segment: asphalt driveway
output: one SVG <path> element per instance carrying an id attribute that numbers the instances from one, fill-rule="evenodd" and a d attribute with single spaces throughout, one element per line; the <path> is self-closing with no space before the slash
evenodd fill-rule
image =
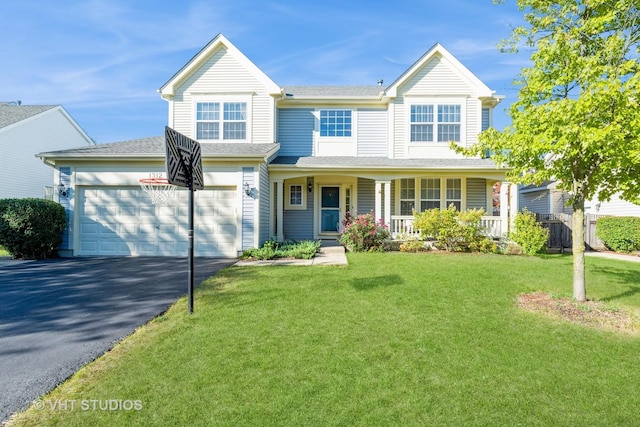
<path id="1" fill-rule="evenodd" d="M 165 310 L 177 299 L 187 293 L 188 277 L 188 266 L 186 258 L 119 257 L 93 257 L 34 261 L 0 260 L 0 424 L 13 413 L 24 408 L 74 373 L 78 368 L 102 354 L 137 328 Z M 232 259 L 195 258 L 194 281 L 196 285 L 219 270 L 237 261 Z M 194 304 L 194 312 L 198 310 L 197 297 Z"/>

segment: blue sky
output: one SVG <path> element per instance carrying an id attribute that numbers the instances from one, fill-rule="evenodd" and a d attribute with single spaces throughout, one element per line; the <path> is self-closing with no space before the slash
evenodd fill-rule
<path id="1" fill-rule="evenodd" d="M 523 21 L 514 0 L 495 6 L 491 0 L 399 0 L 395 1 L 273 0 L 193 0 L 171 1 L 145 0 L 3 0 L 0 10 L 0 25 L 4 37 L 0 49 L 0 101 L 20 100 L 25 104 L 61 104 L 96 142 L 105 143 L 162 134 L 167 121 L 167 105 L 156 91 L 217 34 L 222 33 L 278 85 L 374 85 L 379 78 L 389 85 L 435 43 L 439 42 L 491 88 L 507 98 L 496 108 L 495 125 L 500 129 L 509 122 L 503 110 L 518 96 L 513 81 L 522 67 L 527 65 L 527 57 L 499 53 L 496 45 Z"/>

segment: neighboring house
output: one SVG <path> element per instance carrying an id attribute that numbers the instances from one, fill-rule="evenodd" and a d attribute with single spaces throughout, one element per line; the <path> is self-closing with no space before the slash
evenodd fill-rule
<path id="1" fill-rule="evenodd" d="M 54 175 L 52 169 L 37 158 L 36 154 L 46 150 L 58 150 L 87 145 L 93 145 L 94 143 L 61 105 L 23 105 L 18 101 L 13 102 L 0 102 L 0 147 L 2 154 L 0 169 L 0 198 L 53 198 Z"/>
<path id="2" fill-rule="evenodd" d="M 527 209 L 529 211 L 538 214 L 571 214 L 573 211 L 571 206 L 566 206 L 569 199 L 569 194 L 557 188 L 558 181 L 546 181 L 540 185 L 533 185 L 521 186 L 519 189 L 519 210 Z"/>
<path id="3" fill-rule="evenodd" d="M 492 213 L 494 184 L 501 183 L 500 206 L 517 206 L 515 186 L 504 182 L 505 172 L 487 158 L 464 158 L 448 148 L 451 140 L 467 147 L 477 141 L 477 134 L 491 125 L 493 110 L 501 99 L 438 43 L 431 48 L 389 86 L 308 86 L 280 87 L 223 36 L 219 34 L 158 90 L 169 106 L 168 126 L 201 143 L 205 190 L 195 192 L 196 213 L 195 250 L 198 256 L 237 256 L 242 250 L 262 244 L 266 240 L 336 239 L 345 212 L 370 213 L 387 224 L 395 234 L 411 230 L 412 211 L 455 205 L 458 209 L 481 208 Z M 63 175 L 70 174 L 72 189 L 68 201 L 74 212 L 68 249 L 72 255 L 186 255 L 186 190 L 178 189 L 176 199 L 163 206 L 154 206 L 138 184 L 140 179 L 165 170 L 164 137 L 150 138 L 39 154 Z M 495 236 L 506 230 L 508 208 L 498 216 L 485 218 L 485 222 Z"/>
<path id="4" fill-rule="evenodd" d="M 532 212 L 540 214 L 571 214 L 573 211 L 571 205 L 566 205 L 570 198 L 570 194 L 557 188 L 558 181 L 547 181 L 539 186 L 531 185 L 519 187 L 519 209 L 521 210 L 525 208 Z M 623 216 L 640 216 L 640 205 L 634 204 L 620 199 L 618 195 L 614 195 L 609 201 L 601 201 L 596 199 L 585 201 L 585 214 L 600 215 Z"/>

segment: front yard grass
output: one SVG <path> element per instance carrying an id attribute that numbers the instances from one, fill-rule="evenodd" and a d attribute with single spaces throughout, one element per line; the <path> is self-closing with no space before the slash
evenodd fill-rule
<path id="1" fill-rule="evenodd" d="M 0 256 L 10 256 L 10 254 L 4 247 L 0 245 Z"/>
<path id="2" fill-rule="evenodd" d="M 639 337 L 580 326 L 518 309 L 515 301 L 521 293 L 541 290 L 559 295 L 571 294 L 571 260 L 570 256 L 519 257 L 459 254 L 349 253 L 349 267 L 231 267 L 206 281 L 195 293 L 195 314 L 188 315 L 184 298 L 163 315 L 142 328 L 15 419 L 13 425 L 111 426 L 115 425 L 318 426 L 462 425 L 511 426 L 637 425 L 640 408 Z M 587 258 L 588 296 L 636 312 L 640 306 L 640 264 L 621 261 Z M 140 401 L 141 410 L 103 410 L 62 409 L 54 402 L 77 401 Z"/>

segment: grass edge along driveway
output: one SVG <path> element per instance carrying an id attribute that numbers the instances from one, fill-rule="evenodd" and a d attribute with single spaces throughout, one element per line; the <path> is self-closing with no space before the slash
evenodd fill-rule
<path id="1" fill-rule="evenodd" d="M 582 327 L 516 309 L 517 294 L 541 289 L 563 295 L 571 292 L 571 258 L 567 256 L 515 257 L 490 255 L 385 253 L 381 254 L 349 254 L 349 267 L 230 267 L 205 282 L 196 292 L 196 312 L 188 316 L 184 299 L 77 374 L 14 420 L 12 425 L 274 425 L 542 425 L 634 425 L 640 412 L 640 371 L 637 367 L 640 338 Z M 640 306 L 640 267 L 635 263 L 589 258 L 586 265 L 589 296 L 637 311 Z"/>

